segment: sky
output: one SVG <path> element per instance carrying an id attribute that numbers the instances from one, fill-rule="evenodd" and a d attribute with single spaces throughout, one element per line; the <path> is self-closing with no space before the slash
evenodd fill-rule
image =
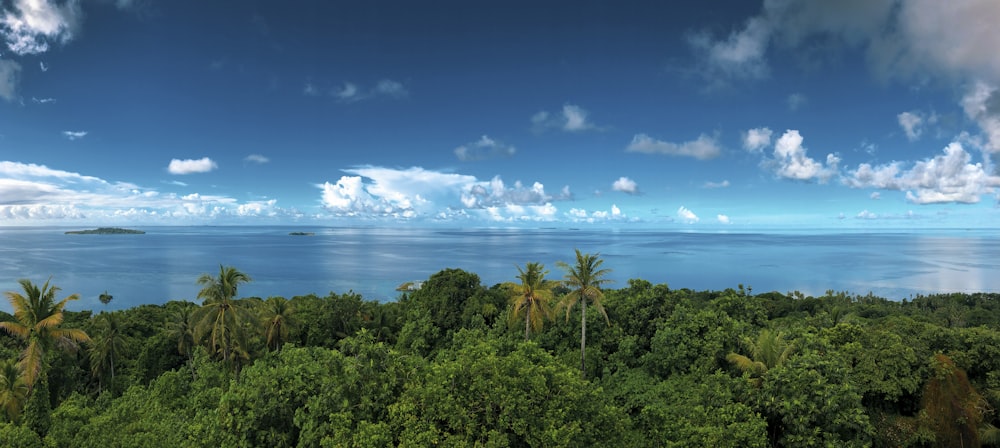
<path id="1" fill-rule="evenodd" d="M 1000 3 L 993 0 L 858 0 L 504 1 L 384 1 L 0 0 L 0 226 L 272 225 L 627 228 L 699 231 L 777 227 L 840 228 L 991 228 L 1000 223 L 1000 59 L 995 55 L 1000 36 Z"/>

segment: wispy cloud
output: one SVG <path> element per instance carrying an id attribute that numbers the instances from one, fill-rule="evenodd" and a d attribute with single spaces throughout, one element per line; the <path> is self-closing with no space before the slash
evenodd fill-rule
<path id="1" fill-rule="evenodd" d="M 244 158 L 244 162 L 259 164 L 269 163 L 270 159 L 262 155 L 258 154 L 250 154 Z"/>
<path id="2" fill-rule="evenodd" d="M 742 139 L 744 149 L 752 153 L 760 153 L 766 147 L 770 146 L 773 133 L 770 129 L 766 127 L 751 129 L 745 132 Z"/>
<path id="3" fill-rule="evenodd" d="M 405 85 L 400 82 L 389 79 L 383 79 L 378 81 L 369 89 L 364 89 L 360 86 L 352 82 L 345 82 L 339 86 L 330 90 L 330 94 L 340 102 L 349 103 L 380 98 L 400 99 L 408 96 L 409 92 Z M 307 84 L 305 92 L 308 95 L 318 94 L 318 89 L 312 84 Z"/>
<path id="4" fill-rule="evenodd" d="M 798 93 L 793 93 L 788 96 L 786 102 L 789 110 L 796 111 L 803 107 L 807 103 L 808 99 L 804 94 Z"/>
<path id="5" fill-rule="evenodd" d="M 720 182 L 714 182 L 710 181 L 705 183 L 702 188 L 713 189 L 722 188 L 726 188 L 730 186 L 730 182 L 728 180 L 724 180 Z"/>
<path id="6" fill-rule="evenodd" d="M 565 104 L 560 112 L 554 114 L 544 110 L 536 113 L 530 118 L 533 126 L 536 131 L 541 131 L 547 129 L 559 129 L 569 132 L 576 132 L 600 129 L 588 119 L 589 112 L 580 106 L 572 104 Z"/>
<path id="7" fill-rule="evenodd" d="M 37 104 L 46 104 L 55 103 L 57 99 L 51 98 L 38 98 L 32 97 L 32 102 L 36 103 Z"/>
<path id="8" fill-rule="evenodd" d="M 454 149 L 454 153 L 459 160 L 464 161 L 476 161 L 513 156 L 517 152 L 515 147 L 493 139 L 484 134 L 479 140 L 458 147 Z"/>
<path id="9" fill-rule="evenodd" d="M 42 72 L 47 72 L 49 68 L 44 62 L 39 62 L 39 67 Z"/>
<path id="10" fill-rule="evenodd" d="M 903 130 L 908 140 L 915 141 L 919 139 L 922 132 L 921 126 L 923 123 L 923 118 L 918 113 L 906 111 L 908 112 L 903 112 L 897 115 L 897 119 L 898 123 Z"/>
<path id="11" fill-rule="evenodd" d="M 0 59 L 0 97 L 8 101 L 14 101 L 17 97 L 17 91 L 21 70 L 21 65 L 15 61 L 10 60 Z"/>
<path id="12" fill-rule="evenodd" d="M 699 136 L 696 140 L 679 143 L 669 142 L 655 139 L 645 134 L 636 134 L 626 149 L 627 152 L 636 152 L 648 154 L 661 154 L 675 156 L 693 157 L 700 160 L 707 160 L 717 157 L 721 152 L 721 148 L 716 137 L 703 134 Z"/>
<path id="13" fill-rule="evenodd" d="M 88 131 L 63 131 L 62 134 L 68 139 L 72 141 L 76 140 L 81 139 L 87 135 L 88 135 Z"/>
<path id="14" fill-rule="evenodd" d="M 217 164 L 208 157 L 206 157 L 199 159 L 172 159 L 168 166 L 168 172 L 177 175 L 182 175 L 198 173 L 204 173 L 209 172 L 217 168 Z"/>

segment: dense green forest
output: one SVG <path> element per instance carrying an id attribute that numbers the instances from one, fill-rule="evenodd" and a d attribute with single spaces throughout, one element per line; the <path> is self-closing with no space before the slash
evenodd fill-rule
<path id="1" fill-rule="evenodd" d="M 15 314 L 0 313 L 0 445 L 15 447 L 307 447 L 454 446 L 625 447 L 997 446 L 1000 384 L 1000 294 L 956 294 L 921 296 L 901 301 L 829 291 L 821 297 L 775 292 L 758 293 L 745 286 L 717 291 L 690 291 L 633 278 L 623 285 L 607 285 L 608 267 L 598 255 L 576 253 L 575 260 L 548 269 L 536 263 L 511 268 L 511 282 L 487 287 L 475 273 L 445 268 L 389 304 L 371 301 L 353 293 L 241 299 L 237 288 L 253 279 L 233 266 L 191 280 L 203 286 L 197 300 L 140 306 L 120 311 L 64 311 L 75 295 L 63 297 L 53 285 L 21 280 L 20 290 L 6 292 Z"/>

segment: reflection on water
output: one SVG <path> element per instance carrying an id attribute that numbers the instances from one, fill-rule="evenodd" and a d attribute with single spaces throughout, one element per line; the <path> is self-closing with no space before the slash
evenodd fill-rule
<path id="1" fill-rule="evenodd" d="M 829 232 L 759 233 L 694 233 L 631 231 L 475 229 L 471 230 L 334 228 L 306 229 L 316 236 L 288 236 L 288 232 L 302 228 L 268 227 L 152 227 L 143 235 L 63 235 L 63 228 L 0 228 L 0 290 L 16 290 L 19 277 L 43 283 L 48 276 L 67 293 L 78 293 L 83 297 L 71 309 L 103 309 L 96 297 L 107 289 L 115 298 L 109 309 L 177 299 L 194 300 L 198 290 L 195 280 L 201 273 L 216 273 L 219 264 L 232 265 L 248 273 L 254 281 L 241 289 L 241 295 L 266 296 L 355 291 L 370 299 L 393 300 L 396 286 L 406 281 L 421 280 L 444 268 L 461 268 L 478 274 L 486 285 L 513 280 L 518 266 L 532 260 L 546 264 L 552 278 L 562 278 L 555 261 L 572 261 L 574 248 L 601 254 L 615 281 L 612 287 L 623 287 L 629 278 L 641 278 L 675 288 L 722 289 L 742 284 L 752 286 L 755 292 L 797 290 L 814 296 L 832 290 L 902 299 L 919 293 L 1000 291 L 1000 234 L 996 231 L 936 231 L 917 233 L 833 233 Z M 10 310 L 5 302 L 0 309 Z"/>

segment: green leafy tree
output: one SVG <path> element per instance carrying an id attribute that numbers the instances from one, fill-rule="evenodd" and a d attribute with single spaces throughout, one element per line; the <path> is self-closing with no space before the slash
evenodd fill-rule
<path id="1" fill-rule="evenodd" d="M 56 303 L 55 294 L 61 289 L 50 285 L 48 281 L 40 288 L 29 280 L 23 279 L 18 281 L 25 294 L 9 291 L 5 293 L 14 311 L 14 321 L 0 322 L 0 327 L 26 344 L 21 354 L 20 363 L 27 384 L 30 390 L 44 370 L 45 354 L 53 348 L 75 351 L 81 342 L 87 342 L 91 339 L 82 329 L 62 328 L 65 305 L 72 300 L 78 300 L 80 296 L 73 294 Z"/>
<path id="2" fill-rule="evenodd" d="M 103 293 L 99 295 L 99 299 L 102 304 L 106 305 L 110 303 L 113 299 L 113 296 L 106 291 L 103 292 Z"/>
<path id="3" fill-rule="evenodd" d="M 512 321 L 524 314 L 525 326 L 525 340 L 529 339 L 531 330 L 540 331 L 544 324 L 544 320 L 552 317 L 551 303 L 553 296 L 553 288 L 558 284 L 554 281 L 546 280 L 544 276 L 548 273 L 542 264 L 535 262 L 528 262 L 524 269 L 518 267 L 520 284 L 508 284 L 512 292 L 511 300 L 513 307 L 511 317 Z"/>
<path id="4" fill-rule="evenodd" d="M 235 300 L 239 285 L 251 281 L 250 277 L 234 267 L 220 265 L 218 277 L 207 274 L 200 276 L 197 283 L 204 286 L 197 296 L 203 300 L 203 305 L 196 313 L 196 323 L 195 332 L 196 340 L 204 340 L 211 353 L 221 357 L 224 362 L 232 362 L 234 357 L 249 358 L 246 345 L 245 324 L 253 321 L 251 313 Z"/>
<path id="5" fill-rule="evenodd" d="M 113 383 L 115 377 L 116 361 L 126 352 L 126 341 L 120 312 L 102 313 L 96 317 L 96 331 L 92 338 L 89 353 L 92 374 L 98 381 L 98 388 L 99 394 L 103 389 L 106 377 Z"/>
<path id="6" fill-rule="evenodd" d="M 734 352 L 727 354 L 726 360 L 745 373 L 749 374 L 754 380 L 755 384 L 760 384 L 761 378 L 768 370 L 783 364 L 794 351 L 794 344 L 786 341 L 783 333 L 779 331 L 773 331 L 769 329 L 765 329 L 760 332 L 755 340 L 744 338 L 741 343 L 749 356 L 744 355 Z"/>
<path id="7" fill-rule="evenodd" d="M 570 265 L 564 262 L 557 262 L 558 266 L 566 271 L 564 282 L 570 290 L 559 303 L 560 308 L 565 309 L 567 321 L 574 304 L 581 303 L 581 374 L 586 376 L 585 363 L 586 341 L 586 311 L 589 301 L 605 318 L 606 322 L 610 327 L 610 322 L 601 301 L 604 296 L 600 286 L 612 282 L 604 277 L 610 273 L 611 269 L 601 269 L 604 260 L 599 258 L 599 254 L 583 254 L 576 248 L 576 261 L 574 265 Z"/>
<path id="8" fill-rule="evenodd" d="M 261 305 L 261 319 L 264 325 L 264 329 L 266 345 L 270 350 L 278 350 L 283 344 L 289 340 L 289 334 L 290 330 L 295 324 L 295 309 L 288 300 L 282 297 L 270 297 Z"/>
<path id="9" fill-rule="evenodd" d="M 21 410 L 27 398 L 29 389 L 20 367 L 15 360 L 10 359 L 0 362 L 0 409 L 2 409 L 7 421 L 17 423 L 19 420 Z"/>

